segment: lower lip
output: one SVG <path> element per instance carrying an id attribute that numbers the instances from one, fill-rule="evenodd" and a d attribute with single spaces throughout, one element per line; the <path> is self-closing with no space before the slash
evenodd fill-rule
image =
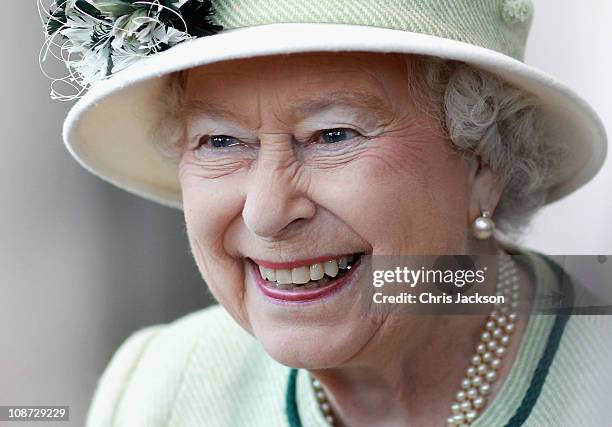
<path id="1" fill-rule="evenodd" d="M 263 294 L 277 302 L 290 302 L 301 303 L 318 301 L 330 296 L 339 291 L 352 281 L 355 276 L 355 273 L 361 262 L 361 257 L 342 277 L 336 280 L 332 280 L 328 284 L 321 288 L 311 289 L 295 290 L 289 291 L 280 289 L 276 287 L 269 282 L 262 278 L 257 265 L 253 262 L 249 260 L 251 269 L 259 288 Z"/>

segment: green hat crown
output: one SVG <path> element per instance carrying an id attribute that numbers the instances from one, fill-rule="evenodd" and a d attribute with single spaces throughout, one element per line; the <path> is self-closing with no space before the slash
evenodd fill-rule
<path id="1" fill-rule="evenodd" d="M 431 35 L 468 43 L 497 51 L 522 61 L 533 15 L 533 5 L 531 0 L 309 0 L 215 0 L 213 4 L 215 9 L 214 21 L 226 29 L 231 29 L 277 23 L 327 23 L 360 25 L 386 28 Z"/>
<path id="2" fill-rule="evenodd" d="M 54 0 L 45 24 L 47 39 L 43 53 L 45 58 L 54 48 L 60 51 L 49 55 L 63 60 L 69 75 L 52 81 L 51 96 L 56 99 L 67 100 L 78 98 L 93 84 L 123 70 L 141 59 L 161 52 L 190 39 L 211 36 L 220 31 L 271 24 L 289 23 L 345 24 L 383 28 L 430 35 L 464 42 L 499 52 L 522 61 L 533 14 L 533 6 L 530 0 L 257 0 Z M 66 87 L 77 92 L 69 95 L 61 94 Z M 57 91 L 56 86 L 64 84 L 63 88 Z"/>

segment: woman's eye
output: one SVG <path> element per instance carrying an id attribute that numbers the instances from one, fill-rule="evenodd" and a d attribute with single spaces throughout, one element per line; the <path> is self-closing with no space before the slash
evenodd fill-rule
<path id="1" fill-rule="evenodd" d="M 202 146 L 206 145 L 212 148 L 226 148 L 242 144 L 237 138 L 225 135 L 213 135 L 211 136 L 205 136 L 200 139 L 199 145 Z"/>
<path id="2" fill-rule="evenodd" d="M 319 137 L 320 142 L 325 144 L 329 144 L 341 142 L 349 140 L 358 137 L 362 136 L 360 133 L 354 130 L 350 129 L 338 128 L 340 129 L 331 129 L 320 132 Z"/>

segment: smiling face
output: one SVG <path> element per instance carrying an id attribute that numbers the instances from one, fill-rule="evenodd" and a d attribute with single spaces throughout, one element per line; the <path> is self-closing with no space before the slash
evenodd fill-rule
<path id="1" fill-rule="evenodd" d="M 189 71 L 186 82 L 185 107 L 186 137 L 180 165 L 180 178 L 188 236 L 199 269 L 215 297 L 244 328 L 254 335 L 274 358 L 288 365 L 307 367 L 338 366 L 362 353 L 366 347 L 399 325 L 366 316 L 359 303 L 359 254 L 456 254 L 469 253 L 468 225 L 473 216 L 475 169 L 472 163 L 453 149 L 436 120 L 416 104 L 411 82 L 415 79 L 402 56 L 395 55 L 350 53 L 342 54 L 307 54 L 252 59 L 216 64 Z"/>

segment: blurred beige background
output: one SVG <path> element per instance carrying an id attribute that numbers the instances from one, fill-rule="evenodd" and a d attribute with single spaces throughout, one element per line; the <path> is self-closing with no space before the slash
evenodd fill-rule
<path id="1" fill-rule="evenodd" d="M 61 122 L 70 105 L 49 100 L 49 82 L 40 74 L 37 59 L 43 36 L 34 2 L 3 2 L 4 36 L 1 68 L 0 126 L 2 130 L 0 236 L 0 404 L 42 404 L 71 405 L 71 422 L 57 425 L 82 426 L 97 378 L 120 342 L 138 327 L 168 321 L 208 304 L 207 294 L 190 257 L 180 212 L 160 207 L 119 191 L 85 172 L 70 157 L 61 142 Z M 569 84 L 599 111 L 612 136 L 612 2 L 597 0 L 537 0 L 536 17 L 526 61 L 545 70 Z M 569 254 L 612 254 L 612 161 L 608 161 L 599 176 L 583 190 L 541 211 L 523 243 L 546 253 Z"/>
<path id="2" fill-rule="evenodd" d="M 591 104 L 603 119 L 610 139 L 612 134 L 612 2 L 600 0 L 535 0 L 536 14 L 527 52 L 526 62 L 547 72 L 566 83 Z M 570 196 L 542 210 L 524 240 L 524 244 L 550 254 L 612 254 L 612 147 L 608 147 L 610 153 L 602 171 L 587 186 Z"/>

